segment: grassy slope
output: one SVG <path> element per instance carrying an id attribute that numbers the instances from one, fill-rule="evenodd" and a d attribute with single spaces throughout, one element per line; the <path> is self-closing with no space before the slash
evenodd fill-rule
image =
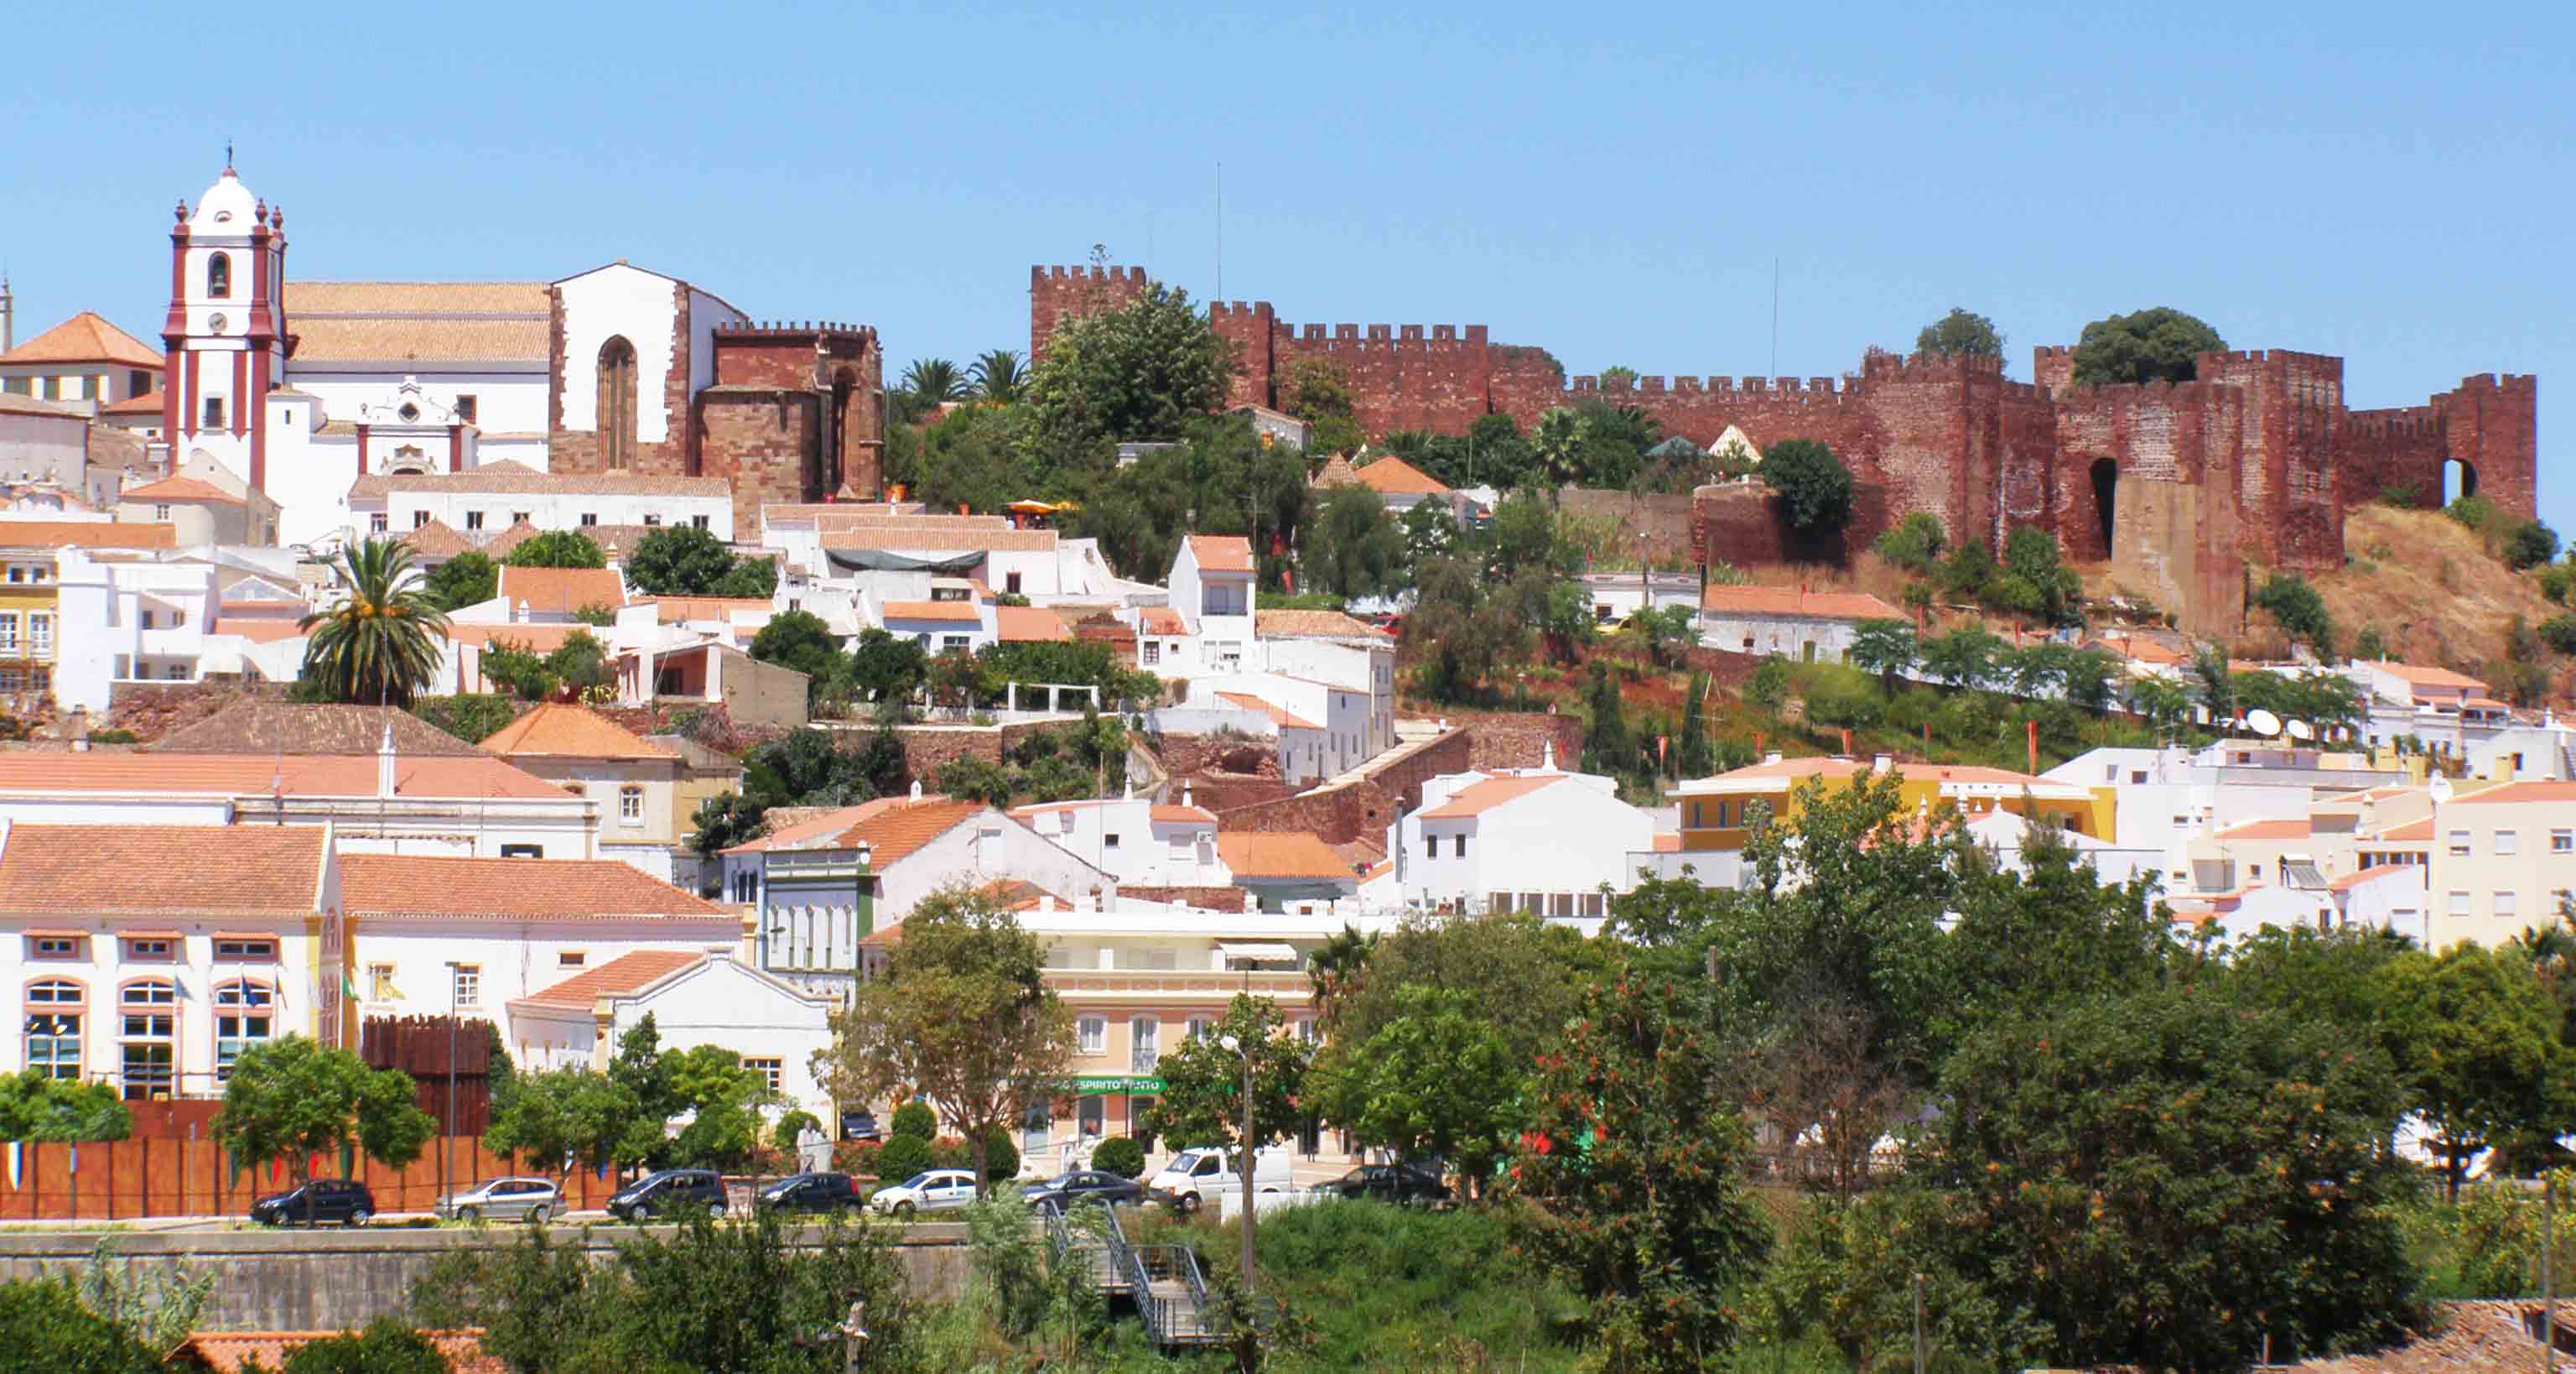
<path id="1" fill-rule="evenodd" d="M 2534 626 L 2566 610 L 2544 600 L 2532 575 L 2514 573 L 2487 549 L 2484 537 L 2439 513 L 2374 506 L 2355 507 L 2346 516 L 2346 567 L 2310 578 L 2323 596 L 2340 632 L 2348 639 L 2364 628 L 2377 628 L 2393 652 L 2411 661 L 2474 671 L 2501 652 L 2504 626 L 2511 615 L 2521 614 Z"/>

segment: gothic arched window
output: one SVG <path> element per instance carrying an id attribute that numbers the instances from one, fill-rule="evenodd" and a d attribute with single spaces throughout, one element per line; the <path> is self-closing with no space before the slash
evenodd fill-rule
<path id="1" fill-rule="evenodd" d="M 230 262 L 228 253 L 216 252 L 210 256 L 207 266 L 207 295 L 211 298 L 228 298 L 230 294 Z"/>
<path id="2" fill-rule="evenodd" d="M 610 338 L 600 349 L 597 374 L 597 423 L 604 466 L 613 469 L 625 468 L 632 462 L 636 442 L 638 391 L 636 354 L 632 344 L 620 336 Z"/>

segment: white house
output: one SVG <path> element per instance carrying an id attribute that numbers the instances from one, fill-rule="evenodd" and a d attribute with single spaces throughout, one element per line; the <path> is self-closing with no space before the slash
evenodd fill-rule
<path id="1" fill-rule="evenodd" d="M 800 991 L 747 965 L 730 953 L 638 950 L 587 968 L 506 1004 L 521 1069 L 574 1068 L 606 1072 L 622 1037 L 649 1015 L 666 1052 L 711 1044 L 734 1051 L 789 1101 L 785 1110 L 803 1109 L 827 1121 L 836 1119 L 829 1096 L 813 1072 L 813 1057 L 832 1045 L 830 999 Z"/>
<path id="2" fill-rule="evenodd" d="M 1277 731 L 1283 780 L 1292 784 L 1335 776 L 1368 762 L 1393 744 L 1391 703 L 1370 690 L 1273 672 L 1241 672 L 1190 677 L 1186 707 L 1213 709 L 1228 708 L 1270 715 Z"/>
<path id="3" fill-rule="evenodd" d="M 1219 857 L 1259 911 L 1273 914 L 1332 915 L 1358 912 L 1359 874 L 1312 832 L 1225 831 L 1218 836 Z"/>
<path id="4" fill-rule="evenodd" d="M 549 702 L 538 705 L 479 744 L 485 752 L 590 800 L 600 820 L 598 856 L 626 862 L 655 879 L 669 883 L 674 875 L 675 852 L 689 830 L 688 817 L 679 813 L 677 798 L 685 764 L 677 752 L 641 738 L 585 706 Z"/>
<path id="5" fill-rule="evenodd" d="M 988 608 L 978 602 L 973 584 L 962 579 L 941 578 L 931 581 L 926 599 L 886 600 L 878 604 L 882 627 L 891 635 L 913 641 L 930 655 L 977 651 L 995 642 L 995 625 Z"/>
<path id="6" fill-rule="evenodd" d="M 438 522 L 471 538 L 526 524 L 539 531 L 579 530 L 599 526 L 696 527 L 730 543 L 735 536 L 731 488 L 724 478 L 659 475 L 624 471 L 597 473 L 549 473 L 516 461 L 499 460 L 458 472 L 391 472 L 360 475 L 348 489 L 349 514 L 354 533 L 400 533 Z"/>
<path id="7" fill-rule="evenodd" d="M 2329 885 L 2338 926 L 2374 927 L 2412 938 L 2418 945 L 2428 945 L 2427 912 L 2427 866 L 2422 864 L 2382 864 L 2336 878 Z"/>
<path id="8" fill-rule="evenodd" d="M 1614 778 L 1559 771 L 1551 761 L 1539 769 L 1442 775 L 1423 782 L 1422 805 L 1390 826 L 1389 847 L 1403 901 L 1416 908 L 1467 912 L 1524 911 L 1559 919 L 1598 921 L 1606 915 L 1604 892 L 1626 892 L 1638 882 L 1629 856 L 1654 848 L 1653 814 L 1619 800 Z"/>
<path id="9" fill-rule="evenodd" d="M 572 568 L 503 566 L 499 570 L 497 593 L 492 599 L 455 609 L 449 616 L 454 623 L 468 625 L 531 624 L 580 624 L 580 612 L 605 610 L 612 620 L 627 600 L 623 579 L 615 568 Z M 605 643 L 607 626 L 601 626 L 598 633 Z"/>
<path id="10" fill-rule="evenodd" d="M 1701 643 L 1713 649 L 1814 661 L 1840 662 L 1852 644 L 1859 622 L 1876 619 L 1905 619 L 1904 613 L 1873 595 L 1855 592 L 1813 592 L 1803 588 L 1711 585 L 1701 595 Z"/>
<path id="11" fill-rule="evenodd" d="M 1012 809 L 1008 814 L 1037 834 L 1113 877 L 1120 884 L 1153 887 L 1224 887 L 1232 877 L 1217 856 L 1215 814 L 1193 804 L 1186 792 L 1181 805 L 1163 804 L 1136 797 L 1091 799 L 1031 805 Z"/>
<path id="12" fill-rule="evenodd" d="M 1237 673 L 1250 666 L 1249 654 L 1255 637 L 1255 559 L 1248 539 L 1240 536 L 1190 535 L 1182 540 L 1168 576 L 1168 606 L 1132 608 L 1126 619 L 1139 636 L 1139 665 L 1170 678 Z"/>

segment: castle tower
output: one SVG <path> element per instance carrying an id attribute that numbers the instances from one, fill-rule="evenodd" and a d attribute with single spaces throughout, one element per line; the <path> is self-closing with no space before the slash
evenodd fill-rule
<path id="1" fill-rule="evenodd" d="M 165 321 L 164 432 L 169 436 L 173 469 L 199 451 L 219 460 L 255 490 L 267 492 L 265 398 L 283 379 L 287 335 L 281 299 L 286 241 L 282 213 L 252 195 L 229 164 L 192 211 L 184 200 L 177 205 L 172 235 L 172 296 Z"/>

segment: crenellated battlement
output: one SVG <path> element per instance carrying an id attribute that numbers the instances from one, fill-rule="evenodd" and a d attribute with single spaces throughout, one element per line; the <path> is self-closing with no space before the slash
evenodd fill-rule
<path id="1" fill-rule="evenodd" d="M 2535 374 L 2490 374 L 2473 375 L 2462 379 L 2457 391 L 2468 392 L 2536 393 L 2537 381 Z"/>
<path id="2" fill-rule="evenodd" d="M 1145 272 L 1141 266 L 1057 266 L 1032 266 L 1032 280 L 1115 282 L 1126 283 L 1141 287 L 1146 284 Z"/>
<path id="3" fill-rule="evenodd" d="M 1485 325 L 1403 325 L 1338 323 L 1334 324 L 1278 322 L 1281 337 L 1295 342 L 1298 346 L 1327 352 L 1396 350 L 1440 353 L 1481 350 L 1487 346 L 1488 331 Z"/>
<path id="4" fill-rule="evenodd" d="M 833 321 L 759 321 L 717 326 L 711 333 L 720 340 L 783 339 L 793 337 L 836 335 L 862 341 L 873 341 L 878 333 L 873 326 Z"/>
<path id="5" fill-rule="evenodd" d="M 2440 417 L 2431 405 L 2373 410 L 2348 411 L 2343 419 L 2346 433 L 2369 439 L 2427 439 L 2440 436 L 2442 425 Z"/>

